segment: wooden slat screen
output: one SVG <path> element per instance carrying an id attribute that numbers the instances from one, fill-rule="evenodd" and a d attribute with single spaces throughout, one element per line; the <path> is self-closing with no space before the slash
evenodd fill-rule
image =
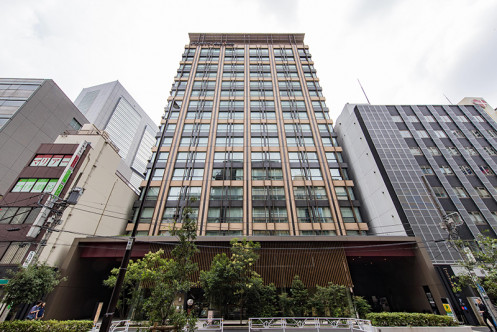
<path id="1" fill-rule="evenodd" d="M 262 277 L 266 284 L 273 283 L 278 287 L 285 288 L 290 287 L 294 276 L 298 275 L 307 287 L 324 286 L 331 282 L 349 287 L 353 286 L 344 250 L 341 242 L 262 242 L 259 252 L 260 257 L 255 265 L 255 269 Z M 215 255 L 223 252 L 230 256 L 229 243 L 223 242 L 201 242 L 199 246 L 200 251 L 193 260 L 199 264 L 199 270 L 208 270 Z M 154 244 L 150 245 L 151 251 L 164 250 L 166 257 L 171 257 L 170 252 L 174 246 L 167 244 Z M 195 273 L 194 280 L 198 281 L 199 273 Z"/>

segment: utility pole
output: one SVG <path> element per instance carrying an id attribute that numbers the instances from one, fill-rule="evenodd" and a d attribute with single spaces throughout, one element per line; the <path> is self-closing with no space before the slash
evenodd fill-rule
<path id="1" fill-rule="evenodd" d="M 102 332 L 108 332 L 112 324 L 112 321 L 121 289 L 124 281 L 134 243 L 135 243 L 139 222 L 144 205 L 145 199 L 143 198 L 140 203 L 137 214 L 137 220 L 134 221 L 134 225 L 126 246 L 119 270 L 115 285 L 112 292 L 107 309 L 102 319 L 102 322 L 99 331 Z M 162 126 L 160 139 L 158 144 L 157 149 L 146 185 L 142 190 L 149 188 L 153 177 L 153 174 L 157 164 L 161 146 L 165 136 L 167 121 Z M 180 106 L 173 100 L 170 105 L 169 110 L 174 109 L 180 110 Z"/>
<path id="2" fill-rule="evenodd" d="M 70 192 L 66 200 L 61 199 L 57 196 L 50 194 L 44 205 L 42 202 L 45 196 L 43 193 L 38 200 L 38 205 L 42 207 L 42 209 L 47 209 L 47 214 L 48 216 L 44 222 L 40 227 L 46 230 L 42 238 L 38 243 L 35 250 L 29 253 L 22 266 L 25 268 L 32 264 L 37 262 L 42 249 L 46 244 L 53 232 L 59 232 L 55 228 L 61 224 L 62 216 L 68 205 L 75 205 L 84 190 L 78 187 L 74 187 Z"/>
<path id="3" fill-rule="evenodd" d="M 460 237 L 458 229 L 463 223 L 460 217 L 458 212 L 454 212 L 443 216 L 441 225 L 442 229 L 445 229 L 448 233 L 448 242 L 461 256 L 466 263 L 477 263 L 471 251 L 471 249 L 465 246 Z M 479 282 L 477 277 L 475 273 L 472 269 L 468 269 L 471 280 L 474 285 L 475 286 L 480 297 L 487 308 L 493 321 L 497 323 L 497 314 L 494 307 L 489 298 L 484 288 Z M 458 241 L 462 243 L 462 248 L 458 245 L 453 242 Z M 457 216 L 457 220 L 454 220 L 453 216 Z"/>

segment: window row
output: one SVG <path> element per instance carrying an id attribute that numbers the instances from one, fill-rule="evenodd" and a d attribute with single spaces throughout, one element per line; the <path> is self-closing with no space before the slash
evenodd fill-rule
<path id="1" fill-rule="evenodd" d="M 13 188 L 11 192 L 30 192 L 34 193 L 51 192 L 54 188 L 59 179 L 47 179 L 43 178 L 43 179 L 30 178 L 28 179 L 19 179 Z"/>
<path id="2" fill-rule="evenodd" d="M 38 215 L 41 209 L 40 207 L 0 207 L 0 224 L 32 224 Z"/>
<path id="3" fill-rule="evenodd" d="M 297 221 L 300 223 L 333 223 L 333 218 L 330 207 L 322 207 L 310 206 L 308 207 L 297 207 Z M 243 222 L 243 209 L 240 207 L 208 207 L 207 223 L 239 223 Z M 287 207 L 253 207 L 252 212 L 252 222 L 257 223 L 288 223 Z M 343 222 L 350 223 L 362 222 L 362 218 L 358 207 L 339 207 Z M 184 217 L 182 212 L 182 208 L 170 207 L 166 207 L 160 222 L 166 223 L 181 222 Z M 141 215 L 139 219 L 140 223 L 151 223 L 154 211 L 154 208 L 143 208 Z M 198 219 L 198 208 L 190 208 L 189 218 Z M 137 220 L 136 215 L 133 221 Z"/>
<path id="4" fill-rule="evenodd" d="M 69 163 L 72 157 L 72 155 L 65 155 L 37 154 L 32 161 L 29 166 L 44 167 L 66 167 Z"/>
<path id="5" fill-rule="evenodd" d="M 172 180 L 180 180 L 184 181 L 197 180 L 203 180 L 204 176 L 204 168 L 175 168 L 172 176 Z M 320 168 L 311 168 L 303 167 L 301 168 L 291 168 L 291 179 L 296 181 L 301 180 L 323 180 L 322 174 Z M 214 180 L 243 180 L 243 168 L 227 167 L 223 168 L 214 168 L 212 178 Z M 281 168 L 252 168 L 252 180 L 283 180 L 283 173 Z M 347 170 L 343 168 L 330 168 L 330 172 L 333 180 L 350 180 Z M 164 168 L 156 168 L 152 177 L 152 181 L 162 181 L 164 173 Z M 271 155 L 264 156 L 260 155 L 255 155 L 256 158 L 271 158 Z M 274 158 L 277 158 L 276 153 L 272 153 Z M 268 159 L 273 161 L 281 161 L 277 159 Z M 253 159 L 256 160 L 268 160 L 266 159 Z M 220 154 L 218 158 L 222 158 Z"/>

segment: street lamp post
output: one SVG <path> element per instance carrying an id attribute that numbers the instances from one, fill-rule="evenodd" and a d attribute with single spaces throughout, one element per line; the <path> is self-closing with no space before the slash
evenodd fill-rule
<path id="1" fill-rule="evenodd" d="M 131 234 L 126 246 L 125 252 L 122 259 L 115 285 L 112 292 L 106 312 L 104 315 L 99 331 L 102 332 L 108 332 L 111 325 L 119 296 L 122 287 L 129 262 L 133 246 L 136 240 L 136 235 L 140 218 L 144 205 L 145 200 L 144 196 L 140 203 L 137 214 L 138 217 L 134 224 Z M 164 139 L 166 123 L 162 129 L 157 151 L 155 155 L 146 186 L 145 188 L 149 188 L 158 159 L 160 152 L 160 148 Z M 176 109 L 180 109 L 180 106 L 173 100 L 170 105 L 169 112 L 172 108 Z"/>

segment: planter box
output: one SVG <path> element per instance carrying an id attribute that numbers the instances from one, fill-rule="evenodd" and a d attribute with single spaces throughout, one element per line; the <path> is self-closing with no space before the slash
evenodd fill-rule
<path id="1" fill-rule="evenodd" d="M 472 332 L 472 328 L 469 326 L 441 327 L 412 327 L 403 326 L 399 327 L 375 327 L 375 332 Z"/>

